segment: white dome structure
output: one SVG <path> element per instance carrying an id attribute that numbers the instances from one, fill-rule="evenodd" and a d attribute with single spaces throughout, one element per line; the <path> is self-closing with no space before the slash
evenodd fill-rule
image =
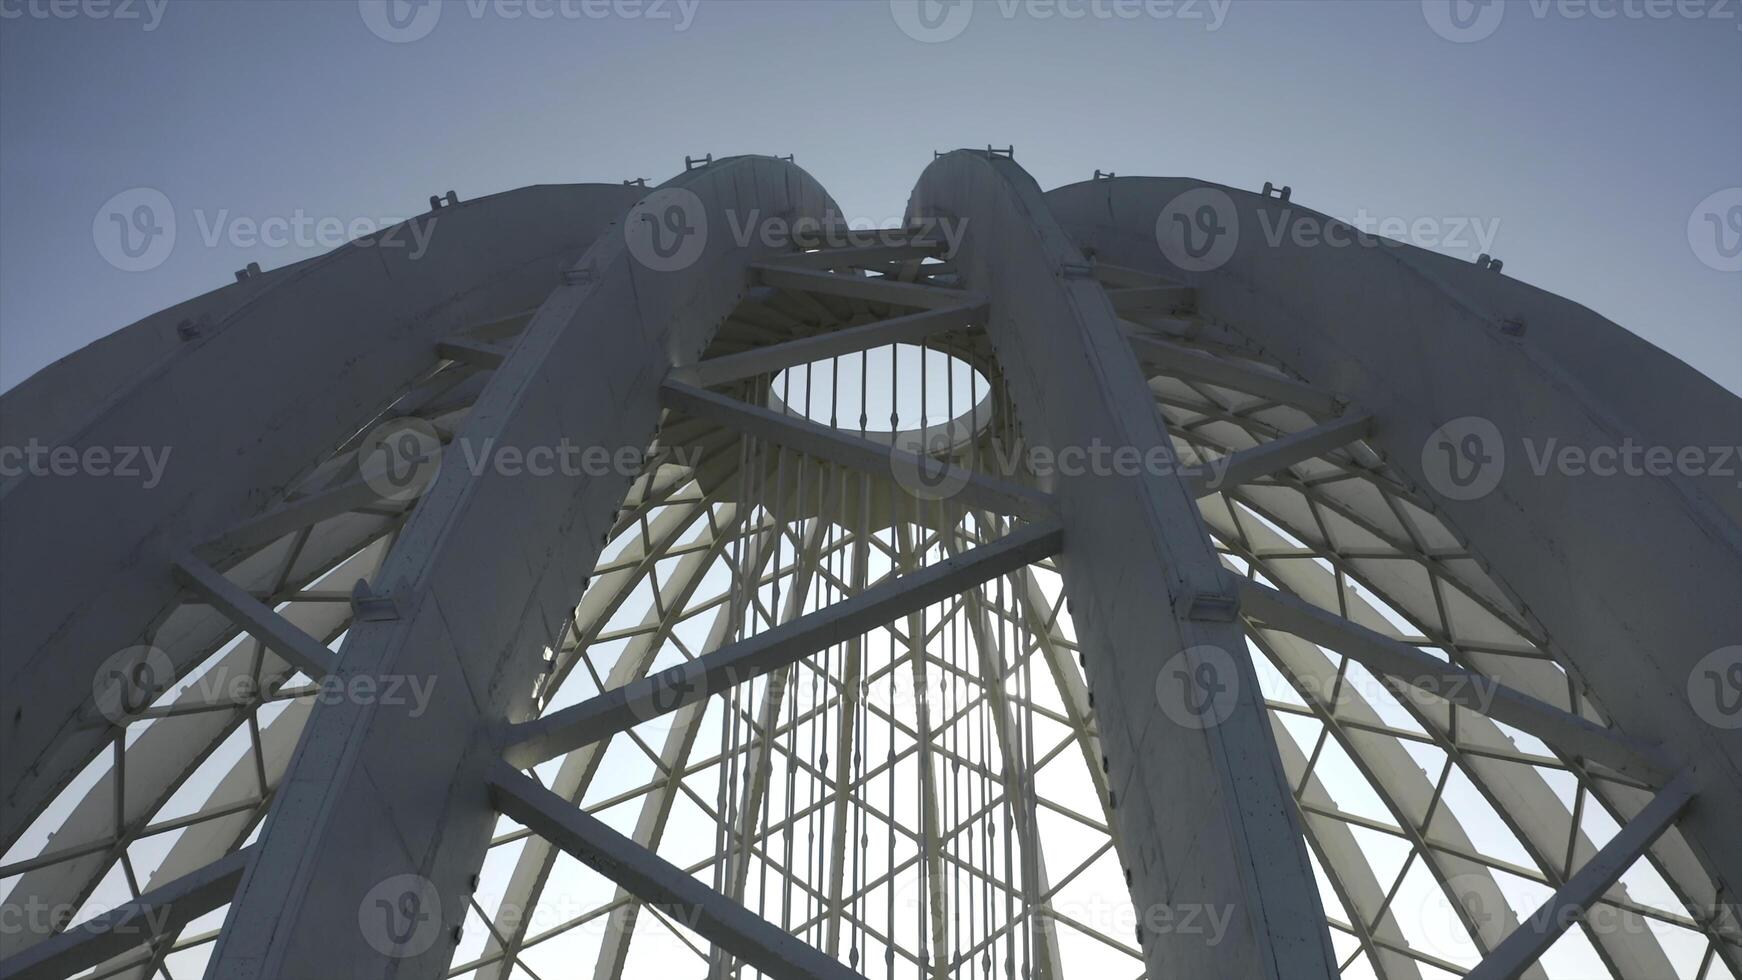
<path id="1" fill-rule="evenodd" d="M 1589 310 L 1477 265 L 1366 235 L 1290 200 L 1189 179 L 1103 177 L 1043 193 L 1006 149 L 941 153 L 918 177 L 902 229 L 846 229 L 829 194 L 788 158 L 697 160 L 665 185 L 537 186 L 471 201 L 434 197 L 416 257 L 376 236 L 174 306 L 65 358 L 0 398 L 0 445 L 23 448 L 26 471 L 0 482 L 0 976 L 24 978 L 931 978 L 1738 980 L 1742 973 L 1742 489 L 1721 456 L 1742 431 L 1742 401 Z M 1305 221 L 1313 236 L 1266 234 Z"/>

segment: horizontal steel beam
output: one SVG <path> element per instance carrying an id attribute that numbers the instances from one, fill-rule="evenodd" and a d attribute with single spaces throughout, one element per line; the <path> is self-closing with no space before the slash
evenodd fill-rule
<path id="1" fill-rule="evenodd" d="M 1259 478 L 1273 475 L 1308 459 L 1314 458 L 1366 436 L 1371 430 L 1373 419 L 1368 414 L 1353 414 L 1269 441 L 1253 448 L 1233 453 L 1220 473 L 1200 474 L 1191 478 L 1195 494 L 1200 497 L 1243 485 Z"/>
<path id="2" fill-rule="evenodd" d="M 1571 876 L 1536 912 L 1522 922 L 1467 975 L 1465 980 L 1517 980 L 1624 874 L 1671 825 L 1695 793 L 1691 773 L 1682 772 L 1666 786 L 1578 871 Z"/>
<path id="3" fill-rule="evenodd" d="M 317 681 L 337 670 L 338 657 L 326 646 L 264 604 L 203 561 L 191 555 L 184 555 L 175 563 L 179 576 L 195 592 L 197 599 L 220 611 L 291 665 Z"/>
<path id="4" fill-rule="evenodd" d="M 777 264 L 763 263 L 752 267 L 763 285 L 780 288 L 923 309 L 934 309 L 985 302 L 985 296 L 933 286 L 896 282 L 884 279 L 789 268 Z"/>
<path id="5" fill-rule="evenodd" d="M 1534 735 L 1568 754 L 1597 762 L 1651 785 L 1657 785 L 1674 771 L 1659 750 L 1500 684 L 1496 680 L 1440 660 L 1413 646 L 1364 627 L 1303 600 L 1249 580 L 1242 580 L 1239 596 L 1243 613 L 1262 625 L 1275 628 L 1348 656 L 1368 669 Z"/>
<path id="6" fill-rule="evenodd" d="M 127 950 L 173 935 L 182 925 L 229 902 L 254 850 L 244 847 L 208 865 L 144 893 L 137 898 L 0 961 L 0 976 L 12 980 L 52 980 L 73 976 Z"/>
<path id="7" fill-rule="evenodd" d="M 887 319 L 846 329 L 715 358 L 673 371 L 672 378 L 702 387 L 711 387 L 828 358 L 899 343 L 916 343 L 934 334 L 982 323 L 987 311 L 986 304 L 945 308 Z"/>
<path id="8" fill-rule="evenodd" d="M 1342 410 L 1335 396 L 1300 381 L 1155 337 L 1128 334 L 1127 339 L 1142 364 L 1154 371 L 1207 383 L 1301 408 L 1319 415 L 1335 415 Z"/>
<path id="9" fill-rule="evenodd" d="M 676 381 L 667 381 L 662 392 L 665 405 L 813 456 L 886 478 L 905 471 L 939 486 L 959 486 L 960 502 L 1004 514 L 1039 520 L 1054 516 L 1054 507 L 1048 494 L 891 446 L 881 445 L 841 430 L 832 429 L 804 419 Z"/>
<path id="10" fill-rule="evenodd" d="M 490 790 L 498 809 L 645 902 L 664 911 L 708 941 L 778 980 L 864 980 L 859 974 L 744 908 L 504 762 L 490 772 Z"/>
<path id="11" fill-rule="evenodd" d="M 539 719 L 511 726 L 506 732 L 504 757 L 515 767 L 528 768 L 793 663 L 816 652 L 1061 551 L 1064 531 L 1055 520 L 1019 528 L 995 541 L 935 563 L 685 663 L 645 677 Z"/>

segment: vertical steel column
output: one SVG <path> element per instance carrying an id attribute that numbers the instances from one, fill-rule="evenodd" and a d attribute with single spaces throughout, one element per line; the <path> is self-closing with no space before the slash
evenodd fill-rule
<path id="1" fill-rule="evenodd" d="M 1024 434 L 1054 449 L 1083 453 L 1083 466 L 1061 473 L 1052 487 L 1066 527 L 1066 550 L 1059 561 L 1085 654 L 1102 739 L 1111 762 L 1111 790 L 1150 976 L 1293 978 L 1333 976 L 1335 962 L 1308 856 L 1237 618 L 1237 605 L 1185 480 L 1152 464 L 1174 458 L 1167 431 L 1104 291 L 1090 276 L 1088 262 L 1052 220 L 1037 186 L 1013 161 L 962 150 L 937 159 L 922 175 L 909 205 L 909 219 L 948 216 L 968 226 L 956 260 L 967 285 L 992 298 L 988 330 L 1014 396 Z M 1231 926 L 1218 946 L 1173 924 L 1203 910 L 1232 911 Z M 1137 454 L 1145 463 L 1136 473 L 1102 470 L 1088 454 L 1097 447 Z"/>
<path id="2" fill-rule="evenodd" d="M 526 719 L 543 648 L 556 643 L 634 474 L 529 476 L 522 470 L 486 465 L 473 472 L 460 452 L 450 447 L 446 467 L 419 504 L 375 586 L 390 611 L 359 621 L 346 640 L 338 676 L 346 684 L 415 676 L 435 692 L 426 715 L 416 718 L 382 699 L 342 698 L 316 707 L 208 969 L 213 977 L 440 977 L 449 962 L 470 887 L 497 818 L 484 778 L 500 753 L 495 734 L 503 723 Z M 738 158 L 686 173 L 655 193 L 661 226 L 683 232 L 676 257 L 660 272 L 616 229 L 587 252 L 539 311 L 482 396 L 458 438 L 473 453 L 563 445 L 641 450 L 651 442 L 660 415 L 659 388 L 671 365 L 696 358 L 744 292 L 748 267 L 771 249 L 755 239 L 740 244 L 729 231 L 757 213 L 821 219 L 833 206 L 808 174 L 769 158 Z"/>

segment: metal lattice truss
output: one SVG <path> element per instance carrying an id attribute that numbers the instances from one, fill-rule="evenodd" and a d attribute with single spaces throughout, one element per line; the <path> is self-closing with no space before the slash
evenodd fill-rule
<path id="1" fill-rule="evenodd" d="M 507 440 L 565 338 L 625 264 L 622 231 L 585 253 L 549 300 L 458 325 L 428 343 L 428 361 L 263 506 L 171 558 L 177 593 L 41 768 L 45 785 L 8 814 L 0 889 L 28 927 L 0 934 L 7 976 L 299 975 L 304 928 L 362 974 L 477 977 L 794 976 L 1187 976 L 1194 961 L 1263 976 L 1731 978 L 1742 975 L 1742 942 L 1721 877 L 1676 821 L 1703 789 L 1685 753 L 1618 729 L 1556 641 L 1449 521 L 1375 437 L 1387 418 L 1300 375 L 1241 329 L 1199 308 L 1200 285 L 1081 254 L 1062 274 L 1090 357 L 1127 365 L 1176 472 L 1165 495 L 1125 479 L 1166 520 L 1197 526 L 1204 571 L 1150 579 L 1142 561 L 1079 546 L 1096 494 L 1040 469 L 1022 449 L 1070 443 L 1083 421 L 1038 387 L 1023 316 L 1065 330 L 1025 288 L 984 274 L 989 246 L 958 258 L 919 224 L 869 240 L 700 262 L 694 274 L 725 278 L 725 310 L 685 365 L 652 383 L 653 439 L 637 472 L 578 495 L 606 517 L 516 548 L 581 548 L 585 578 L 559 610 L 496 566 L 464 581 L 515 637 L 454 623 L 444 554 L 491 546 L 466 461 L 484 438 Z M 1134 630 L 1123 590 L 1153 587 L 1146 604 L 1181 624 L 1173 640 Z M 366 651 L 466 649 L 461 639 L 503 647 L 506 667 Z M 428 825 L 443 858 L 406 863 L 383 835 Z M 385 830 L 343 823 L 368 809 L 326 785 L 361 779 L 388 814 Z M 417 882 L 386 896 L 385 942 L 365 932 L 385 867 Z M 1203 784 L 1147 739 L 1221 760 Z M 939 162 L 1009 180 L 1010 162 L 962 153 Z M 981 220 L 967 241 L 1001 231 L 970 194 L 951 211 Z M 1254 869 L 1217 878 L 1223 846 Z M 448 617 L 444 633 L 418 632 L 430 607 Z M 1104 435 L 1142 446 L 1141 425 Z"/>

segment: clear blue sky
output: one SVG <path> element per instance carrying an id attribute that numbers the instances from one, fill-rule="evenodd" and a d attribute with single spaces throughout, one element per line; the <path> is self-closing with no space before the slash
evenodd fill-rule
<path id="1" fill-rule="evenodd" d="M 1337 216 L 1424 218 L 1491 229 L 1507 273 L 1584 303 L 1742 392 L 1742 275 L 1705 265 L 1690 243 L 1689 218 L 1712 193 L 1742 185 L 1742 11 L 1723 17 L 1648 19 L 1643 0 L 1597 0 L 1620 17 L 1574 16 L 1581 6 L 1519 0 L 1484 40 L 1457 44 L 1436 33 L 1419 0 L 1325 4 L 1239 0 L 1219 16 L 1199 2 L 1197 20 L 1066 0 L 1083 18 L 1045 17 L 1049 3 L 985 2 L 953 40 L 924 44 L 903 33 L 885 0 L 706 0 L 687 22 L 672 0 L 668 19 L 588 15 L 588 7 L 538 20 L 516 2 L 452 2 L 421 40 L 392 44 L 373 33 L 355 0 L 292 3 L 174 0 L 157 12 L 134 0 L 138 19 L 54 16 L 48 0 L 0 0 L 0 387 L 9 387 L 56 358 L 160 308 L 224 284 L 249 261 L 270 269 L 324 250 L 320 244 L 249 244 L 244 219 L 390 220 L 425 210 L 428 195 L 454 188 L 464 199 L 533 183 L 668 179 L 688 154 L 793 153 L 855 218 L 895 219 L 933 149 L 1008 143 L 1045 188 L 1086 178 L 1096 167 L 1124 174 L 1191 175 L 1255 189 L 1267 179 L 1293 185 L 1296 201 Z M 169 259 L 147 272 L 119 271 L 96 250 L 92 221 L 112 195 L 138 186 L 158 189 L 173 203 L 179 234 Z M 1473 234 L 1443 250 L 1473 258 Z"/>

